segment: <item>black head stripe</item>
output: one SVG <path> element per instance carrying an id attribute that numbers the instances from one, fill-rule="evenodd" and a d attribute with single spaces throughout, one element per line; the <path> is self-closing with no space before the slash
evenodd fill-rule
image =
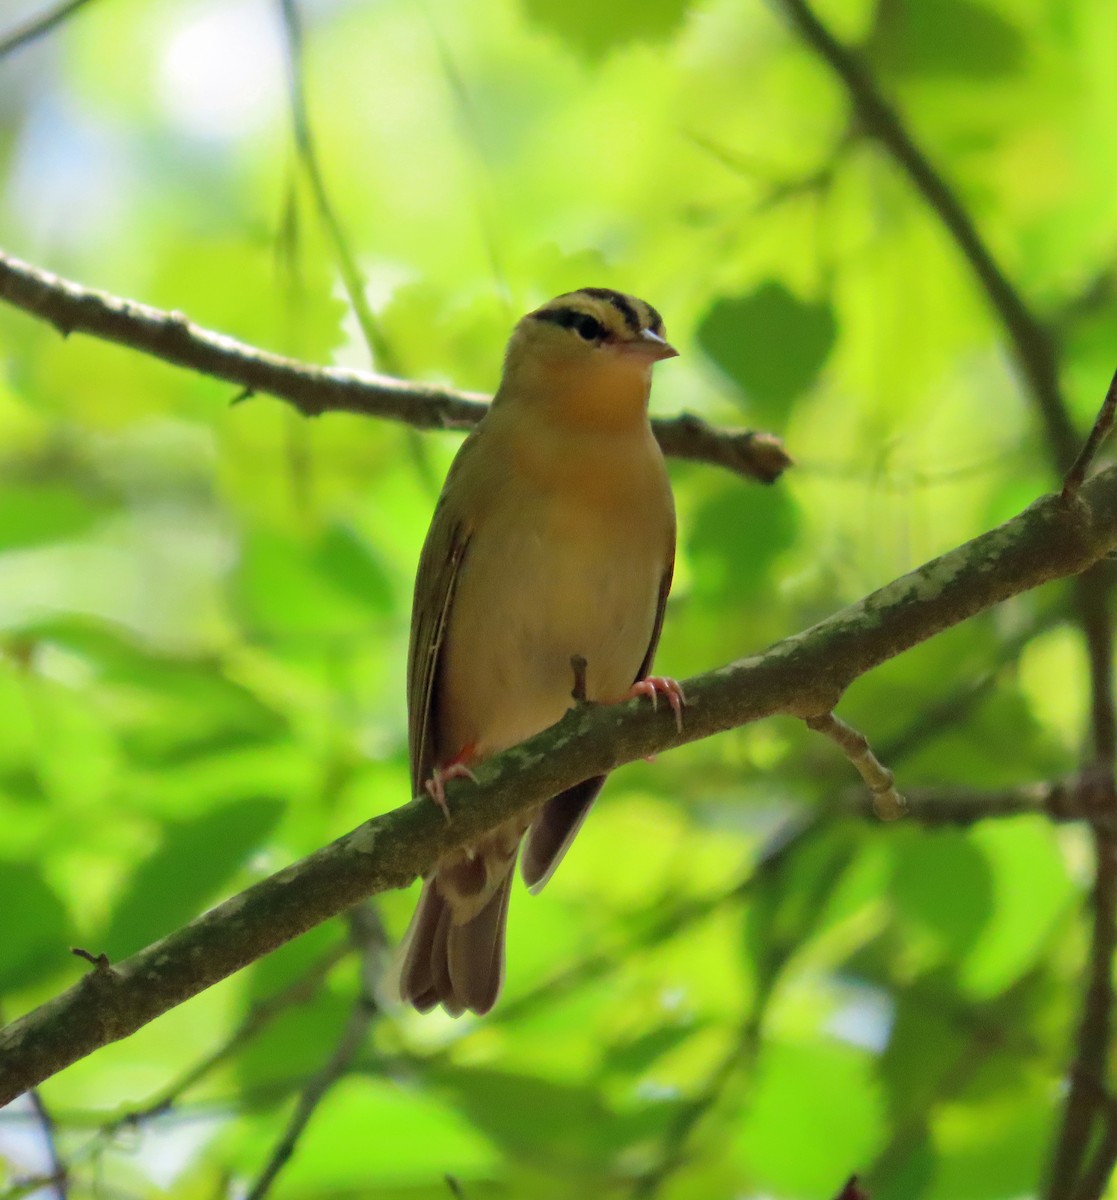
<path id="1" fill-rule="evenodd" d="M 664 323 L 660 314 L 656 309 L 646 302 L 644 302 L 649 317 L 651 330 L 661 336 L 664 334 Z"/>
<path id="2" fill-rule="evenodd" d="M 610 304 L 620 313 L 626 325 L 633 334 L 639 334 L 641 330 L 641 322 L 638 314 L 627 296 L 614 290 L 604 288 L 588 287 L 579 290 L 583 294 Z"/>
<path id="3" fill-rule="evenodd" d="M 559 307 L 537 310 L 531 315 L 536 319 L 553 323 L 565 328 L 574 328 L 584 315 L 581 311 L 571 307 Z"/>

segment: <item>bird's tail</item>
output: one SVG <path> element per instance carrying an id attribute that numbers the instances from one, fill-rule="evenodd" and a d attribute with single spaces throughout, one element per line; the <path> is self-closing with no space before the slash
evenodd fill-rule
<path id="1" fill-rule="evenodd" d="M 439 871 L 424 882 L 422 894 L 402 945 L 399 990 L 402 999 L 424 1013 L 439 1004 L 453 1017 L 470 1010 L 480 1015 L 490 1011 L 499 995 L 504 977 L 506 921 L 515 859 L 513 855 L 490 896 L 479 909 L 471 913 L 457 905 L 444 894 Z"/>

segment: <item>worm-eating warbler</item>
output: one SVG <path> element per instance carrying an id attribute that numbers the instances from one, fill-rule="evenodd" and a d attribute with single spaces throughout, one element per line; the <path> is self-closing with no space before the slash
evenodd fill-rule
<path id="1" fill-rule="evenodd" d="M 649 676 L 672 576 L 675 540 L 674 505 L 665 467 L 646 415 L 653 363 L 675 355 L 657 311 L 641 300 L 607 289 L 587 288 L 558 297 L 520 319 L 507 346 L 502 379 L 490 409 L 462 446 L 449 471 L 421 554 L 414 596 L 408 671 L 409 745 L 413 795 L 425 790 L 444 807 L 443 781 L 554 724 L 572 706 L 575 677 L 572 659 L 583 658 L 585 699 L 602 702 L 663 693 L 678 716 L 683 696 L 675 681 Z M 401 953 L 400 994 L 422 1012 L 440 1003 L 450 1015 L 491 1010 L 504 980 L 504 935 L 514 862 L 526 832 L 522 874 L 533 891 L 549 880 L 605 780 L 591 777 L 438 862 L 427 877 Z"/>

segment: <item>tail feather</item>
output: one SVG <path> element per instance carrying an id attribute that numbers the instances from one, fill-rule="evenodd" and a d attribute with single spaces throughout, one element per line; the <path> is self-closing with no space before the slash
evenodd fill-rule
<path id="1" fill-rule="evenodd" d="M 533 822 L 528 833 L 521 865 L 522 874 L 527 885 L 534 892 L 541 890 L 554 873 L 584 821 L 593 802 L 605 782 L 605 776 L 597 776 L 583 781 L 547 801 Z"/>
<path id="2" fill-rule="evenodd" d="M 425 884 L 402 947 L 398 994 L 422 1013 L 440 1005 L 455 1018 L 467 1010 L 482 1015 L 492 1010 L 503 984 L 505 965 L 505 935 L 513 872 L 518 844 L 527 820 L 507 823 L 467 852 L 444 860 Z M 541 889 L 553 874 L 581 826 L 604 782 L 604 775 L 585 780 L 546 802 L 537 812 L 527 833 L 522 869 L 524 879 L 533 892 Z"/>
<path id="3" fill-rule="evenodd" d="M 513 874 L 509 863 L 509 869 L 485 907 L 472 919 L 462 924 L 449 926 L 446 950 L 449 977 L 454 996 L 465 1008 L 482 1015 L 490 1011 L 495 1003 L 504 982 L 506 922 Z"/>
<path id="4" fill-rule="evenodd" d="M 402 961 L 399 978 L 399 992 L 402 999 L 413 1004 L 421 1012 L 430 1011 L 439 1001 L 432 968 L 433 948 L 439 941 L 439 923 L 447 907 L 432 880 L 426 880 L 410 924 L 401 945 L 400 954 Z"/>
<path id="5" fill-rule="evenodd" d="M 439 890 L 437 875 L 425 881 L 420 900 L 404 941 L 399 989 L 401 998 L 423 1013 L 441 1004 L 450 1016 L 458 1016 L 468 1009 L 482 1016 L 493 1007 L 503 984 L 505 930 L 512 878 L 512 862 L 483 907 L 471 919 L 455 924 L 453 908 Z"/>

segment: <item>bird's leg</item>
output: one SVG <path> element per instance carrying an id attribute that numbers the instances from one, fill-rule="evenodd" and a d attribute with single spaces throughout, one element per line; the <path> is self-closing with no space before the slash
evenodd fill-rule
<path id="1" fill-rule="evenodd" d="M 431 777 L 423 784 L 423 789 L 439 808 L 449 824 L 451 820 L 445 792 L 445 784 L 452 779 L 467 778 L 472 782 L 477 783 L 476 777 L 467 764 L 475 757 L 476 745 L 469 744 L 443 766 L 435 766 Z"/>
<path id="2" fill-rule="evenodd" d="M 686 703 L 686 698 L 682 686 L 673 678 L 661 676 L 649 676 L 634 683 L 623 699 L 628 700 L 636 697 L 645 696 L 651 700 L 654 710 L 658 705 L 658 696 L 661 694 L 665 696 L 674 714 L 677 730 L 682 733 L 682 710 Z"/>

